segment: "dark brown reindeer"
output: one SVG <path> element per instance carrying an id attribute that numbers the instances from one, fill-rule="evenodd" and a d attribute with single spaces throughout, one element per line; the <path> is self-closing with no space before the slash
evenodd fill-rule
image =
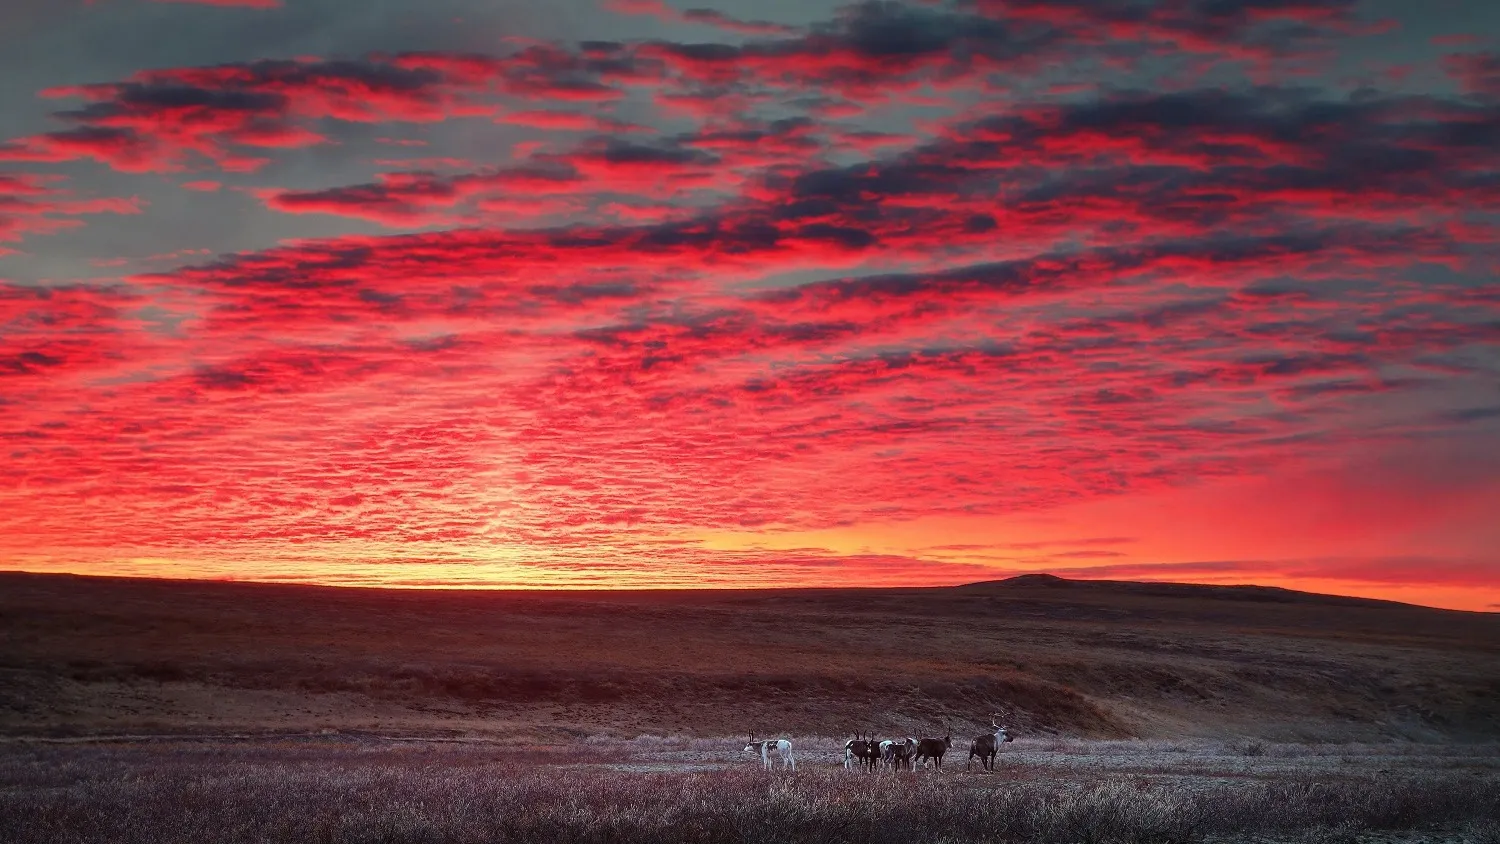
<path id="1" fill-rule="evenodd" d="M 992 722 L 990 726 L 993 732 L 976 737 L 971 744 L 966 769 L 971 767 L 973 760 L 976 756 L 980 758 L 982 766 L 985 770 L 993 771 L 995 759 L 998 754 L 1000 745 L 1014 740 L 1013 736 L 1008 734 L 1007 728 L 998 724 L 999 713 L 991 715 Z"/>
<path id="2" fill-rule="evenodd" d="M 844 765 L 847 770 L 851 769 L 853 764 L 857 761 L 859 765 L 868 767 L 871 771 L 875 770 L 880 758 L 880 742 L 871 736 L 866 738 L 860 738 L 860 734 L 856 732 L 854 738 L 847 741 L 845 748 Z"/>
<path id="3" fill-rule="evenodd" d="M 950 733 L 941 738 L 923 738 L 917 741 L 915 756 L 915 762 L 920 763 L 925 767 L 927 759 L 931 759 L 937 771 L 942 771 L 943 756 L 951 746 L 951 730 Z"/>
<path id="4" fill-rule="evenodd" d="M 880 744 L 881 754 L 883 761 L 895 770 L 913 770 L 912 760 L 915 753 L 917 743 L 915 739 L 909 737 L 900 741 L 888 740 Z"/>

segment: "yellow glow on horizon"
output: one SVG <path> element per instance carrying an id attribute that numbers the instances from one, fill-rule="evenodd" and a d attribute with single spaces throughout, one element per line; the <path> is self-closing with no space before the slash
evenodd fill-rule
<path id="1" fill-rule="evenodd" d="M 30 571 L 182 579 L 233 580 L 412 589 L 586 590 L 878 586 L 942 586 L 1046 571 L 1066 577 L 1265 585 L 1477 611 L 1500 610 L 1500 584 L 1475 584 L 1460 563 L 1478 553 L 1471 548 L 1438 546 L 1432 557 L 1459 561 L 1447 573 L 1419 563 L 1434 546 L 1393 518 L 1351 537 L 1336 502 L 1294 520 L 1264 502 L 1277 497 L 1277 486 L 1256 479 L 1227 479 L 1210 483 L 1008 515 L 948 516 L 810 530 L 774 529 L 688 530 L 660 535 L 604 535 L 598 544 L 483 541 L 331 540 L 306 543 L 206 543 L 190 548 L 62 548 L 18 553 L 0 546 L 0 567 Z M 1347 524 L 1371 525 L 1368 519 L 1351 519 Z"/>

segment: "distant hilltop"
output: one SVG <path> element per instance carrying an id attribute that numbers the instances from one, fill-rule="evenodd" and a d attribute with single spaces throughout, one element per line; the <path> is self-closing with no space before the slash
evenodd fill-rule
<path id="1" fill-rule="evenodd" d="M 1107 594 L 1297 604 L 1332 604 L 1344 606 L 1387 607 L 1413 607 L 1418 606 L 1394 601 L 1300 591 L 1279 587 L 1255 585 L 1221 585 L 1172 582 L 1078 579 L 1071 579 L 1048 573 L 1030 573 L 1002 579 L 982 581 L 956 586 L 957 590 L 979 592 L 998 590 L 1043 590 L 1054 589 L 1085 590 L 1102 596 Z"/>

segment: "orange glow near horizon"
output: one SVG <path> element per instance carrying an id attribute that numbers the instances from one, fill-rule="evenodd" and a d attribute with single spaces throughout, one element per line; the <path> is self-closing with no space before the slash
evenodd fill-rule
<path id="1" fill-rule="evenodd" d="M 547 590 L 950 586 L 1029 573 L 1049 573 L 1071 578 L 1268 586 L 1482 612 L 1500 609 L 1500 586 L 1489 579 L 1485 566 L 1451 561 L 1441 566 L 1419 556 L 1429 522 L 1371 521 L 1351 496 L 1299 520 L 1265 503 L 1278 501 L 1301 508 L 1297 495 L 1274 495 L 1275 481 L 1236 478 L 1148 495 L 1103 500 L 1011 517 L 940 517 L 816 530 L 688 532 L 647 542 L 633 535 L 637 558 L 593 556 L 588 549 L 503 548 L 452 543 L 307 542 L 269 554 L 253 545 L 221 545 L 210 555 L 99 557 L 80 565 L 85 549 L 12 559 L 20 569 L 41 572 L 179 579 L 235 580 L 385 588 Z M 1444 512 L 1455 520 L 1442 528 L 1463 535 L 1485 535 L 1488 498 L 1467 506 L 1445 505 Z M 1327 471 L 1285 478 L 1297 489 L 1312 490 Z M 1349 521 L 1368 526 L 1364 537 L 1352 541 L 1343 525 Z M 1271 524 L 1285 531 L 1281 537 L 1263 537 Z M 1226 511 L 1241 514 L 1237 521 L 1220 516 Z M 1426 581 L 1412 576 L 1425 565 Z"/>
<path id="2" fill-rule="evenodd" d="M 634 580 L 543 583 L 524 579 L 498 579 L 488 583 L 461 577 L 462 571 L 439 572 L 447 577 L 428 583 L 411 582 L 407 571 L 362 567 L 358 576 L 308 569 L 287 577 L 268 574 L 254 567 L 241 566 L 228 573 L 222 568 L 177 560 L 130 560 L 117 563 L 107 562 L 88 567 L 36 564 L 19 572 L 172 580 L 291 584 L 345 588 L 456 591 L 618 591 L 771 589 L 804 588 L 879 588 L 956 586 L 977 581 L 955 577 L 946 580 L 911 582 L 870 577 L 856 569 L 828 578 L 811 577 L 780 583 L 684 580 L 656 577 Z M 1276 587 L 1305 592 L 1391 601 L 1435 608 L 1477 612 L 1500 612 L 1500 590 L 1402 584 L 1374 585 L 1358 581 L 1312 578 L 1264 576 L 1249 580 L 1237 575 L 1218 577 L 1203 574 L 1173 578 L 1169 576 L 1091 576 L 1086 569 L 1068 573 L 1069 580 L 1115 580 L 1233 586 L 1246 585 Z M 997 580 L 1024 574 L 1053 572 L 1044 568 L 1033 571 L 1003 570 L 988 572 Z"/>
<path id="3" fill-rule="evenodd" d="M 1418 500 L 1402 503 L 1393 487 L 1378 495 L 1349 493 L 1352 478 L 1364 485 L 1383 482 L 1378 468 L 1363 462 L 1317 464 L 1273 477 L 1236 477 L 1001 516 L 942 515 L 821 529 L 763 528 L 653 534 L 645 530 L 600 532 L 597 546 L 548 543 L 545 536 L 528 545 L 444 540 L 306 539 L 293 543 L 254 541 L 200 543 L 193 549 L 136 548 L 117 558 L 109 548 L 63 547 L 49 554 L 0 548 L 0 567 L 36 572 L 178 579 L 228 580 L 410 589 L 631 589 L 948 586 L 1042 571 L 1070 578 L 1261 585 L 1473 611 L 1500 609 L 1500 587 L 1491 576 L 1482 545 L 1499 538 L 1489 513 L 1500 511 L 1496 485 L 1448 486 L 1437 492 L 1411 486 L 1404 493 Z"/>

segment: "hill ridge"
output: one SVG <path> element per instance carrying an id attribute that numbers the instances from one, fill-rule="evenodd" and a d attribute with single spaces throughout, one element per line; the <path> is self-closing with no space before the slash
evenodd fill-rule
<path id="1" fill-rule="evenodd" d="M 613 589 L 545 589 L 441 587 L 414 589 L 359 585 L 222 578 L 172 578 L 62 572 L 37 572 L 15 569 L 0 569 L 0 581 L 136 585 L 142 586 L 179 584 L 185 587 L 216 587 L 358 594 L 418 595 L 429 594 L 594 598 L 604 596 L 656 595 L 661 596 L 784 594 L 880 593 L 899 593 L 913 590 L 974 592 L 1022 589 L 1064 589 L 1101 593 L 1113 590 L 1126 594 L 1223 600 L 1234 599 L 1267 603 L 1325 603 L 1345 606 L 1404 608 L 1476 616 L 1500 616 L 1500 613 L 1439 607 L 1393 600 L 1308 591 L 1258 584 L 1212 584 L 1177 581 L 1130 580 L 1065 577 L 1047 572 L 1036 572 L 945 586 L 881 586 L 861 587 L 839 586 L 816 587 L 804 586 L 712 588 L 656 587 Z"/>
<path id="2" fill-rule="evenodd" d="M 1500 734 L 1500 616 L 1305 594 L 1268 588 L 1068 580 L 1052 576 L 938 588 L 555 593 L 361 589 L 230 582 L 0 574 L 0 736 L 178 732 L 211 734 L 336 729 L 526 736 L 720 734 L 727 728 L 839 736 L 854 726 L 892 731 L 983 727 L 989 714 L 1002 711 L 1017 730 L 1104 738 L 1256 735 L 1280 740 L 1493 739 Z"/>
<path id="3" fill-rule="evenodd" d="M 1256 584 L 1211 584 L 1175 581 L 1166 581 L 1068 578 L 1045 572 L 1036 572 L 998 579 L 971 582 L 950 588 L 967 591 L 981 591 L 987 589 L 1069 589 L 1102 592 L 1113 590 L 1121 593 L 1198 599 L 1231 600 L 1284 603 L 1324 603 L 1352 607 L 1361 606 L 1373 608 L 1407 608 L 1439 612 L 1485 615 L 1476 611 L 1443 608 L 1392 600 L 1291 589 L 1286 587 Z"/>

